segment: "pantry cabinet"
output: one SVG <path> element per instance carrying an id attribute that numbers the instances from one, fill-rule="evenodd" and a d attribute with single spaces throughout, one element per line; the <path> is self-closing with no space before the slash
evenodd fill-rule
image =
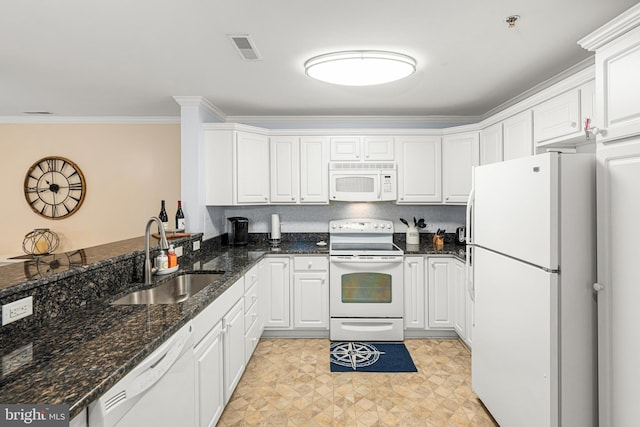
<path id="1" fill-rule="evenodd" d="M 263 309 L 261 315 L 263 316 L 265 329 L 291 328 L 290 307 L 290 263 L 288 257 L 269 257 L 264 259 L 260 263 L 260 272 L 259 276 L 260 288 L 259 300 Z"/>
<path id="2" fill-rule="evenodd" d="M 503 161 L 503 127 L 502 123 L 497 123 L 484 129 L 480 133 L 480 157 L 479 159 L 480 165 L 484 165 Z"/>
<path id="3" fill-rule="evenodd" d="M 640 182 L 640 96 L 640 3 L 578 42 L 585 48 L 595 52 L 596 72 L 596 124 L 602 131 L 596 135 L 597 218 L 597 282 L 594 287 L 597 297 L 598 337 L 598 409 L 600 426 L 637 425 L 637 385 L 640 380 L 640 369 L 637 362 L 640 345 L 637 339 L 637 326 L 640 322 L 640 313 L 635 305 L 640 298 L 638 283 L 637 242 L 640 238 L 640 203 L 638 186 Z"/>
<path id="4" fill-rule="evenodd" d="M 455 298 L 454 289 L 454 282 L 452 265 L 453 261 L 451 257 L 427 257 L 428 268 L 428 327 L 437 329 L 440 328 L 454 328 L 454 302 Z"/>
<path id="5" fill-rule="evenodd" d="M 390 161 L 394 160 L 394 138 L 391 136 L 336 136 L 330 138 L 330 161 Z"/>
<path id="6" fill-rule="evenodd" d="M 328 330 L 329 326 L 329 297 L 328 260 L 326 256 L 296 256 L 293 260 L 294 264 L 293 301 L 294 325 L 294 329 L 319 329 Z"/>
<path id="7" fill-rule="evenodd" d="M 424 256 L 405 256 L 404 261 L 404 325 L 405 329 L 425 329 L 425 306 L 426 296 L 425 267 Z"/>
<path id="8" fill-rule="evenodd" d="M 444 203 L 456 203 L 460 204 L 467 203 L 472 183 L 472 172 L 474 167 L 479 165 L 479 132 L 468 132 L 457 134 L 444 136 L 442 140 L 442 171 L 443 199 Z"/>
<path id="9" fill-rule="evenodd" d="M 531 156 L 533 153 L 533 139 L 532 116 L 531 110 L 527 110 L 503 120 L 503 158 L 505 161 L 517 158 Z"/>
<path id="10" fill-rule="evenodd" d="M 442 143 L 440 137 L 426 136 L 406 136 L 398 138 L 396 146 L 398 163 L 398 204 L 414 204 L 437 203 L 442 202 L 442 192 L 441 151 Z"/>

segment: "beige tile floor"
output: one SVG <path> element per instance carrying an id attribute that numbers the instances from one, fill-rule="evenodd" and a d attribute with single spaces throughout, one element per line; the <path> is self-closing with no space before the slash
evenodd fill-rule
<path id="1" fill-rule="evenodd" d="M 469 352 L 459 340 L 445 340 L 407 339 L 405 343 L 418 369 L 418 373 L 331 373 L 329 365 L 329 341 L 325 339 L 262 339 L 247 367 L 218 424 L 220 427 L 243 426 L 497 426 L 472 390 L 470 370 L 471 357 Z"/>

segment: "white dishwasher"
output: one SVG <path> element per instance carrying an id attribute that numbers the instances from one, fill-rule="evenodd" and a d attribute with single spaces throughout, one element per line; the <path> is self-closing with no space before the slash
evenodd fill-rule
<path id="1" fill-rule="evenodd" d="M 173 427 L 178 426 L 195 427 L 195 380 L 192 325 L 190 321 L 101 397 L 89 406 L 89 425 L 93 427 Z"/>

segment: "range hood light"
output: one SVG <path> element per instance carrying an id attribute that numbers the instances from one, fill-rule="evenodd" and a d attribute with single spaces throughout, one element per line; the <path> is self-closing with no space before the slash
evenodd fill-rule
<path id="1" fill-rule="evenodd" d="M 306 74 L 315 79 L 334 84 L 353 86 L 362 86 L 375 85 L 395 81 L 411 75 L 416 71 L 416 62 L 414 58 L 400 53 L 381 51 L 343 51 L 316 56 L 306 61 L 304 65 Z"/>

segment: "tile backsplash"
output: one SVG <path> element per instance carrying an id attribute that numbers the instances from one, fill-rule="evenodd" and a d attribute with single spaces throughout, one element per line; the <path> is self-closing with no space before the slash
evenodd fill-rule
<path id="1" fill-rule="evenodd" d="M 328 205 L 307 206 L 309 205 L 283 206 L 273 205 L 269 206 L 233 207 L 217 208 L 214 214 L 223 216 L 223 223 L 228 217 L 241 216 L 249 218 L 249 233 L 270 233 L 271 213 L 279 213 L 281 222 L 281 229 L 282 233 L 301 232 L 328 232 L 328 222 L 333 219 L 356 218 L 370 218 L 390 220 L 394 222 L 395 232 L 400 233 L 406 231 L 406 226 L 400 222 L 399 218 L 403 218 L 412 223 L 413 217 L 426 219 L 427 227 L 422 232 L 434 232 L 439 228 L 453 233 L 457 227 L 465 224 L 466 206 L 444 206 L 440 205 L 428 206 L 403 206 L 390 202 L 368 203 L 340 202 L 332 202 Z M 221 229 L 221 234 L 227 231 Z"/>

